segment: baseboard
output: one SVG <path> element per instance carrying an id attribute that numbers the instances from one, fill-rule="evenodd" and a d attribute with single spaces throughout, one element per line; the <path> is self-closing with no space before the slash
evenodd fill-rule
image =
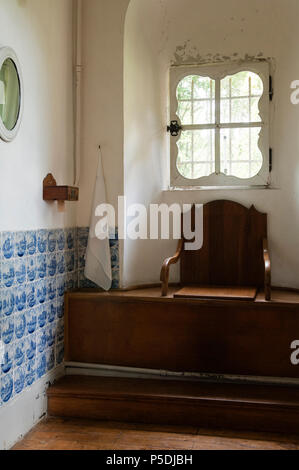
<path id="1" fill-rule="evenodd" d="M 27 390 L 22 393 L 19 397 L 15 397 L 11 402 L 4 407 L 0 409 L 0 450 L 8 450 L 28 433 L 47 413 L 47 400 L 46 391 L 51 383 L 65 374 L 64 365 L 61 365 L 46 375 Z"/>
<path id="2" fill-rule="evenodd" d="M 65 374 L 68 376 L 78 375 L 100 377 L 139 378 L 173 380 L 192 381 L 196 380 L 201 381 L 221 383 L 253 384 L 278 385 L 299 386 L 299 379 L 278 377 L 262 377 L 220 374 L 175 372 L 163 370 L 141 369 L 129 367 L 110 366 L 97 364 L 90 364 L 71 362 L 65 362 Z"/>

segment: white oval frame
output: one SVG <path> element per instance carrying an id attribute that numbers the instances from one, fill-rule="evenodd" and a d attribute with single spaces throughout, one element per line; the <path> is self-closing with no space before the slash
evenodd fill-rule
<path id="1" fill-rule="evenodd" d="M 8 59 L 12 60 L 16 68 L 18 76 L 20 91 L 20 101 L 19 112 L 16 124 L 12 130 L 8 130 L 5 126 L 1 118 L 0 119 L 0 139 L 6 142 L 11 142 L 16 136 L 19 130 L 22 118 L 23 110 L 23 81 L 22 77 L 20 64 L 16 54 L 12 48 L 8 47 L 0 47 L 0 70 L 4 62 Z"/>

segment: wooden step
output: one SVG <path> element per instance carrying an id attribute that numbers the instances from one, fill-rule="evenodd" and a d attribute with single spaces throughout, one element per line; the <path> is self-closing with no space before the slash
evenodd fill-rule
<path id="1" fill-rule="evenodd" d="M 273 432 L 284 432 L 299 433 L 299 388 L 287 386 L 267 385 L 219 384 L 165 380 L 130 379 L 118 378 L 74 376 L 68 376 L 61 379 L 48 390 L 48 412 L 50 416 L 96 419 L 107 421 L 118 421 L 139 423 L 162 424 L 193 425 L 201 427 Z"/>

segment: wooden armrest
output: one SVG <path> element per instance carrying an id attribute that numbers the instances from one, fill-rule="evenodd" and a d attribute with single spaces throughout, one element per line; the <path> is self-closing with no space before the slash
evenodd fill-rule
<path id="1" fill-rule="evenodd" d="M 264 238 L 263 243 L 263 255 L 265 270 L 265 300 L 270 302 L 271 298 L 271 263 L 268 246 L 268 240 Z"/>
<path id="2" fill-rule="evenodd" d="M 183 248 L 184 243 L 182 239 L 179 242 L 178 246 L 177 251 L 173 257 L 167 258 L 164 262 L 162 267 L 160 281 L 161 279 L 162 285 L 162 296 L 167 296 L 168 294 L 169 273 L 170 265 L 175 264 L 179 261 Z"/>

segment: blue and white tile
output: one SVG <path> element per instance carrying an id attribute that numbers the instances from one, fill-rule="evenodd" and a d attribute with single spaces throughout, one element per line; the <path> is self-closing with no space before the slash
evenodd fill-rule
<path id="1" fill-rule="evenodd" d="M 9 402 L 13 397 L 14 396 L 13 391 L 13 374 L 12 372 L 8 374 L 6 374 L 1 376 L 1 395 L 2 403 L 5 404 Z"/>
<path id="2" fill-rule="evenodd" d="M 66 289 L 66 276 L 64 275 L 60 276 L 57 276 L 56 280 L 57 298 L 64 298 L 64 296 Z"/>
<path id="3" fill-rule="evenodd" d="M 78 251 L 78 269 L 85 269 L 86 258 L 86 249 L 84 249 L 80 248 Z"/>
<path id="4" fill-rule="evenodd" d="M 63 229 L 57 229 L 55 232 L 55 234 L 57 242 L 57 251 L 62 252 L 66 251 L 65 250 L 66 241 L 65 238 L 65 233 Z"/>
<path id="5" fill-rule="evenodd" d="M 31 335 L 35 333 L 37 328 L 37 320 L 38 308 L 32 308 L 26 311 L 26 333 L 29 335 Z"/>
<path id="6" fill-rule="evenodd" d="M 56 340 L 56 330 L 57 326 L 55 321 L 54 323 L 48 326 L 47 326 L 46 330 L 47 342 L 47 348 L 51 348 L 54 347 Z"/>
<path id="7" fill-rule="evenodd" d="M 34 334 L 32 334 L 25 339 L 25 348 L 26 360 L 29 361 L 34 360 L 36 357 L 36 335 Z"/>
<path id="8" fill-rule="evenodd" d="M 10 232 L 3 232 L 1 236 L 1 258 L 4 260 L 10 260 L 14 258 L 15 252 L 15 244 L 14 233 Z"/>
<path id="9" fill-rule="evenodd" d="M 66 243 L 65 248 L 67 250 L 74 250 L 76 247 L 76 239 L 75 241 L 76 230 L 73 228 L 69 228 L 65 230 L 65 239 Z"/>
<path id="10" fill-rule="evenodd" d="M 56 298 L 56 278 L 54 279 L 48 279 L 47 282 L 47 300 L 50 301 L 54 301 Z"/>
<path id="11" fill-rule="evenodd" d="M 37 353 L 38 355 L 45 352 L 47 348 L 47 333 L 45 328 L 43 329 L 38 331 L 36 335 L 37 351 Z"/>
<path id="12" fill-rule="evenodd" d="M 52 278 L 56 276 L 57 272 L 57 263 L 56 254 L 49 254 L 47 257 L 47 267 L 48 277 Z"/>
<path id="13" fill-rule="evenodd" d="M 30 309 L 34 308 L 37 304 L 37 283 L 29 283 L 31 284 L 27 284 L 26 291 L 27 304 L 27 308 Z"/>
<path id="14" fill-rule="evenodd" d="M 57 253 L 57 258 L 56 256 L 57 264 L 57 274 L 64 274 L 66 271 L 65 253 L 65 252 L 61 253 Z"/>
<path id="15" fill-rule="evenodd" d="M 43 254 L 47 253 L 48 249 L 48 234 L 47 230 L 38 230 L 37 235 L 37 245 L 38 253 Z"/>
<path id="16" fill-rule="evenodd" d="M 36 257 L 37 269 L 37 278 L 40 279 L 45 279 L 47 276 L 47 256 L 45 255 L 40 255 Z"/>
<path id="17" fill-rule="evenodd" d="M 88 242 L 89 232 L 89 228 L 87 227 L 80 227 L 77 229 L 78 245 L 78 249 L 84 249 L 86 250 Z"/>
<path id="18" fill-rule="evenodd" d="M 35 256 L 28 256 L 26 260 L 27 272 L 27 282 L 34 282 L 36 279 L 37 281 L 37 261 Z"/>
<path id="19" fill-rule="evenodd" d="M 15 334 L 15 322 L 14 315 L 11 316 L 2 318 L 1 323 L 1 339 L 5 346 L 7 346 L 13 343 Z"/>
<path id="20" fill-rule="evenodd" d="M 33 360 L 29 360 L 26 364 L 25 371 L 25 383 L 26 387 L 28 387 L 32 386 L 36 379 L 36 361 L 35 359 L 31 359 Z"/>
<path id="21" fill-rule="evenodd" d="M 14 365 L 14 346 L 12 343 L 11 345 L 5 346 L 4 351 L 1 362 L 1 370 L 2 374 L 6 374 L 10 373 L 13 369 Z"/>
<path id="22" fill-rule="evenodd" d="M 34 231 L 28 231 L 27 233 L 26 231 L 26 236 L 27 254 L 30 256 L 36 255 L 37 253 L 37 233 Z"/>
<path id="23" fill-rule="evenodd" d="M 15 341 L 14 348 L 14 363 L 15 367 L 19 367 L 24 365 L 26 360 L 25 353 L 25 342 L 23 338 L 22 340 Z"/>
<path id="24" fill-rule="evenodd" d="M 74 290 L 78 288 L 78 275 L 76 270 L 75 272 L 71 273 L 67 273 L 66 278 L 66 291 L 69 292 Z"/>
<path id="25" fill-rule="evenodd" d="M 44 304 L 47 300 L 47 283 L 45 280 L 41 280 L 36 283 L 37 302 L 37 305 Z"/>
<path id="26" fill-rule="evenodd" d="M 47 360 L 46 353 L 44 353 L 38 357 L 36 361 L 36 369 L 37 379 L 39 379 L 43 377 L 46 374 L 47 370 Z"/>
<path id="27" fill-rule="evenodd" d="M 3 287 L 9 288 L 15 285 L 15 267 L 14 260 L 11 260 L 4 263 L 2 263 L 2 281 Z"/>
<path id="28" fill-rule="evenodd" d="M 18 232 L 16 233 L 15 234 L 15 256 L 18 258 L 23 258 L 26 256 L 27 252 L 27 241 L 26 232 Z"/>
<path id="29" fill-rule="evenodd" d="M 76 269 L 76 265 L 75 260 L 76 262 L 75 252 L 76 251 L 72 250 L 68 252 L 66 252 L 65 258 L 66 264 L 66 268 L 67 272 L 72 272 Z"/>
<path id="30" fill-rule="evenodd" d="M 15 336 L 16 340 L 20 340 L 24 338 L 26 335 L 26 315 L 24 311 L 23 313 L 15 314 L 14 318 L 15 332 Z"/>
<path id="31" fill-rule="evenodd" d="M 47 306 L 47 318 L 48 324 L 52 324 L 56 319 L 57 310 L 56 301 L 52 302 L 49 302 Z"/>
<path id="32" fill-rule="evenodd" d="M 10 316 L 14 313 L 15 309 L 15 294 L 13 288 L 9 289 L 1 289 L 2 309 L 2 314 L 5 316 Z"/>
<path id="33" fill-rule="evenodd" d="M 23 366 L 19 367 L 17 367 L 14 371 L 13 378 L 14 376 L 14 392 L 15 396 L 18 395 L 23 392 L 24 389 L 26 385 L 26 368 Z"/>
<path id="34" fill-rule="evenodd" d="M 47 324 L 47 316 L 48 316 L 47 312 L 48 307 L 48 303 L 41 305 L 37 308 L 37 326 L 39 329 L 43 329 Z"/>
<path id="35" fill-rule="evenodd" d="M 50 253 L 54 253 L 56 252 L 57 244 L 57 235 L 55 230 L 50 230 L 48 233 L 48 252 Z"/>
<path id="36" fill-rule="evenodd" d="M 27 304 L 27 294 L 26 287 L 25 285 L 23 286 L 18 286 L 15 291 L 15 302 L 16 312 L 21 312 L 25 310 L 26 310 Z"/>
<path id="37" fill-rule="evenodd" d="M 16 285 L 23 285 L 26 283 L 27 277 L 27 272 L 26 259 L 16 259 L 15 262 L 15 275 Z"/>
<path id="38" fill-rule="evenodd" d="M 56 359 L 56 365 L 60 365 L 64 360 L 64 343 L 60 343 L 56 345 L 56 351 L 55 355 Z"/>

